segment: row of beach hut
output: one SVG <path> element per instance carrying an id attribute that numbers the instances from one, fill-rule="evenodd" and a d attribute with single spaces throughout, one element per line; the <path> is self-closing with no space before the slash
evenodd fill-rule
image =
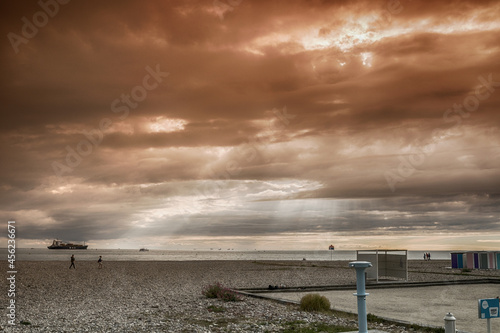
<path id="1" fill-rule="evenodd" d="M 467 251 L 465 252 L 452 252 L 451 254 L 452 268 L 456 268 L 477 269 L 500 269 L 500 252 L 488 251 Z"/>

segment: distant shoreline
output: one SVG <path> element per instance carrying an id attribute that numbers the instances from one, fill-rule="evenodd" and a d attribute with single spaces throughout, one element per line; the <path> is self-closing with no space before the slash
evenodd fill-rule
<path id="1" fill-rule="evenodd" d="M 343 262 L 348 263 L 356 260 L 357 259 L 319 260 L 299 260 L 289 259 L 291 260 L 283 259 L 187 259 L 157 260 L 153 259 L 149 260 L 117 259 L 119 260 L 107 259 L 106 262 L 114 262 L 118 263 L 123 262 L 154 262 L 158 263 L 165 262 L 251 262 L 264 262 L 277 263 L 281 262 L 292 263 L 296 262 L 298 263 L 302 262 L 315 263 Z M 16 262 L 30 263 L 31 262 L 50 262 L 57 263 L 69 261 L 70 256 L 65 260 L 60 259 L 58 260 L 31 260 L 17 259 Z M 97 255 L 94 261 L 94 258 L 78 258 L 78 253 L 73 254 L 79 262 L 93 262 L 97 260 L 98 256 Z M 451 268 L 451 260 L 443 259 L 430 260 L 430 262 L 434 262 L 448 263 Z M 423 259 L 408 259 L 408 262 L 429 262 Z"/>
<path id="2" fill-rule="evenodd" d="M 394 249 L 344 249 L 340 248 L 333 250 L 323 249 L 317 250 L 313 249 L 305 250 L 280 250 L 264 249 L 256 250 L 220 249 L 164 249 L 148 248 L 149 251 L 168 251 L 191 252 L 261 252 L 316 252 L 331 251 L 335 252 L 342 251 L 386 251 L 384 250 L 393 251 L 423 252 L 455 252 L 478 251 L 500 251 L 500 249 L 480 249 L 466 250 L 462 249 L 446 250 L 440 250 L 428 249 L 416 250 Z M 106 251 L 111 250 L 139 251 L 139 248 L 90 248 L 90 247 L 86 250 L 102 250 Z M 36 249 L 36 250 L 41 249 L 48 250 L 47 245 L 43 247 L 17 247 L 17 249 L 25 250 Z M 8 248 L 0 247 L 0 250 Z"/>
<path id="3" fill-rule="evenodd" d="M 276 261 L 287 260 L 297 260 L 318 261 L 328 262 L 329 261 L 353 261 L 357 259 L 356 251 L 348 250 L 296 251 L 256 251 L 214 250 L 210 251 L 198 250 L 161 250 L 139 251 L 139 249 L 126 250 L 92 249 L 83 250 L 79 249 L 72 250 L 66 249 L 55 250 L 39 248 L 35 249 L 17 248 L 16 255 L 16 260 L 23 261 L 67 261 L 70 255 L 74 254 L 79 261 L 91 261 L 96 260 L 99 255 L 103 255 L 103 260 L 110 261 L 176 261 L 237 260 L 249 261 L 260 260 L 272 260 Z M 408 251 L 408 260 L 423 260 L 423 253 L 430 252 L 432 260 L 451 260 L 451 255 L 449 251 Z M 0 249 L 0 255 L 7 254 L 7 249 Z"/>

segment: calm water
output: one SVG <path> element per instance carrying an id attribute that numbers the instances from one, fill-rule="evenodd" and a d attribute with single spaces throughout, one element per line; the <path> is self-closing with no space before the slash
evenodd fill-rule
<path id="1" fill-rule="evenodd" d="M 356 251 L 350 251 L 340 250 L 330 251 L 326 250 L 322 251 L 221 251 L 217 250 L 209 251 L 183 251 L 161 250 L 151 250 L 147 252 L 141 252 L 137 250 L 107 249 L 65 250 L 33 249 L 26 249 L 18 248 L 16 251 L 16 260 L 21 261 L 68 261 L 71 254 L 74 254 L 78 261 L 96 261 L 99 255 L 103 256 L 103 259 L 107 261 L 181 261 L 204 260 L 300 260 L 304 259 L 317 261 L 340 260 L 356 260 Z M 449 251 L 431 251 L 431 259 L 440 260 L 451 260 L 451 256 Z M 423 251 L 408 251 L 408 260 L 423 260 Z M 7 249 L 0 249 L 1 254 L 5 259 L 7 256 Z"/>

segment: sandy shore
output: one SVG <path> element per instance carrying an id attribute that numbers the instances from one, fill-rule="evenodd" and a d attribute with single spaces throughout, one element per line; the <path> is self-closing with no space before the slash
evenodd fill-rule
<path id="1" fill-rule="evenodd" d="M 98 269 L 97 262 L 76 262 L 76 270 L 68 269 L 70 262 L 18 262 L 16 280 L 16 327 L 7 325 L 7 280 L 0 298 L 5 312 L 0 327 L 9 332 L 172 332 L 281 332 L 293 322 L 299 321 L 309 323 L 321 322 L 335 324 L 356 326 L 356 320 L 302 312 L 298 308 L 264 300 L 244 297 L 242 302 L 224 302 L 205 298 L 201 293 L 204 286 L 216 282 L 235 288 L 257 288 L 283 284 L 287 286 L 312 286 L 355 283 L 355 272 L 347 267 L 347 262 L 275 262 L 226 261 L 148 262 L 104 262 L 104 269 Z M 473 271 L 471 275 L 461 275 L 460 271 L 446 268 L 449 262 L 431 262 L 415 261 L 410 263 L 410 281 L 470 279 L 485 277 L 500 278 L 500 271 Z M 405 332 L 404 328 L 389 326 L 382 328 L 390 332 Z M 30 323 L 30 325 L 20 325 L 21 321 Z M 213 311 L 214 306 L 221 312 Z M 4 263 L 4 273 L 8 270 Z"/>

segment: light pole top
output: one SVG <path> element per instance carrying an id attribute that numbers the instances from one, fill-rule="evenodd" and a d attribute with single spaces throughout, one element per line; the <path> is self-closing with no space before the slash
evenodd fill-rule
<path id="1" fill-rule="evenodd" d="M 355 262 L 350 262 L 349 265 L 350 268 L 367 268 L 372 267 L 372 266 L 371 262 L 365 261 L 353 261 Z"/>
<path id="2" fill-rule="evenodd" d="M 444 320 L 447 321 L 455 321 L 456 319 L 452 313 L 449 312 L 445 315 Z"/>

